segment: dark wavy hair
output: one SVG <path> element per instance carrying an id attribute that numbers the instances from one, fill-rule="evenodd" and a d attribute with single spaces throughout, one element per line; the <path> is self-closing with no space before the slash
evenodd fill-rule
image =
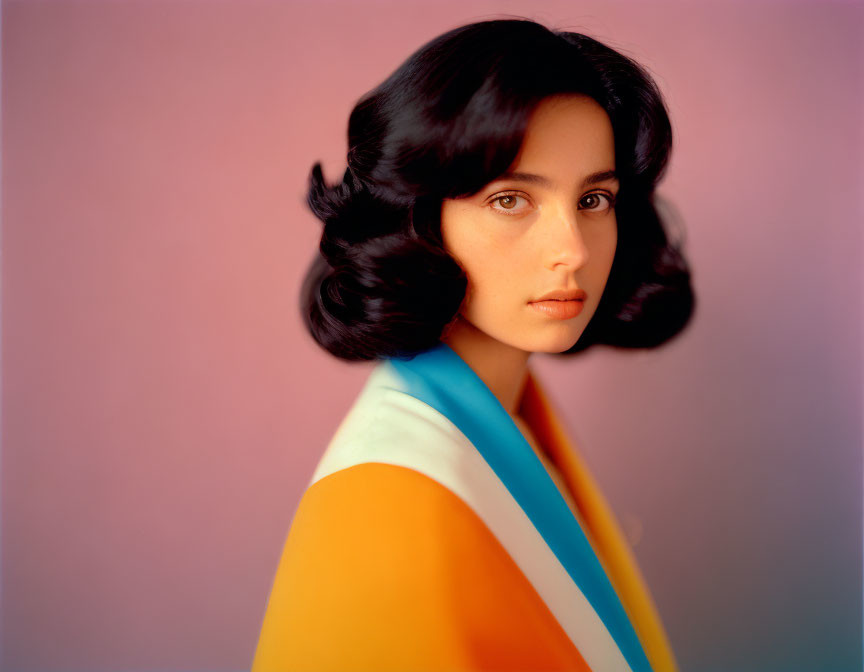
<path id="1" fill-rule="evenodd" d="M 531 112 L 542 99 L 558 94 L 584 94 L 597 101 L 608 114 L 614 133 L 616 169 L 620 184 L 616 205 L 618 243 L 610 274 L 597 310 L 576 344 L 563 354 L 577 353 L 596 343 L 625 348 L 657 347 L 682 331 L 691 316 L 695 301 L 688 267 L 679 247 L 668 238 L 655 203 L 654 189 L 666 168 L 672 144 L 671 126 L 661 94 L 647 71 L 636 62 L 585 34 L 552 30 L 526 18 L 477 22 L 448 31 L 420 48 L 380 85 L 360 99 L 349 117 L 347 167 L 342 182 L 328 187 L 319 162 L 312 167 L 306 203 L 324 224 L 319 250 L 307 273 L 301 291 L 301 314 L 314 340 L 329 353 L 349 361 L 411 356 L 435 346 L 457 315 L 467 287 L 466 273 L 444 248 L 440 227 L 442 200 L 473 195 L 508 169 L 519 151 Z"/>

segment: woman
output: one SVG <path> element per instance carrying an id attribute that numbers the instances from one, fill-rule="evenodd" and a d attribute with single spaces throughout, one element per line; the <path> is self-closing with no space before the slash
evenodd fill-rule
<path id="1" fill-rule="evenodd" d="M 682 331 L 694 308 L 688 269 L 679 251 L 668 241 L 653 204 L 654 189 L 667 164 L 672 132 L 660 93 L 641 66 L 587 36 L 551 30 L 528 20 L 496 20 L 459 27 L 426 44 L 356 106 L 350 117 L 348 167 L 341 184 L 326 186 L 319 163 L 312 170 L 308 203 L 325 225 L 319 251 L 303 289 L 303 314 L 310 333 L 325 350 L 345 360 L 378 360 L 366 386 L 329 443 L 295 514 L 268 604 L 252 670 L 676 670 L 675 662 L 656 610 L 614 518 L 527 363 L 532 353 L 573 354 L 595 343 L 624 347 L 655 347 Z"/>

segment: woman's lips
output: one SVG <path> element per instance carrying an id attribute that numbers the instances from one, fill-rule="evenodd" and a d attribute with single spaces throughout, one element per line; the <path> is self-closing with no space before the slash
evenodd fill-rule
<path id="1" fill-rule="evenodd" d="M 553 319 L 558 319 L 562 320 L 571 319 L 577 316 L 582 311 L 584 300 L 546 300 L 529 303 L 533 308 Z"/>

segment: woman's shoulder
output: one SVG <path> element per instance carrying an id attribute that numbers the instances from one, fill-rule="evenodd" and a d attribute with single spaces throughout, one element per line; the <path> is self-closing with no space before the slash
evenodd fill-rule
<path id="1" fill-rule="evenodd" d="M 510 664 L 523 669 L 579 669 L 580 655 L 533 586 L 497 538 L 469 505 L 442 484 L 415 470 L 391 464 L 369 462 L 339 470 L 319 480 L 306 491 L 294 518 L 271 592 L 253 669 L 353 669 L 369 665 L 371 669 L 488 669 Z"/>

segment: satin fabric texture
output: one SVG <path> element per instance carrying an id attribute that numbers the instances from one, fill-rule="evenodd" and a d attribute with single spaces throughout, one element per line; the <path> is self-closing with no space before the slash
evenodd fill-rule
<path id="1" fill-rule="evenodd" d="M 677 672 L 677 666 L 660 618 L 630 549 L 608 505 L 542 387 L 530 368 L 518 411 L 561 476 L 576 511 L 566 501 L 544 465 L 496 397 L 463 359 L 446 344 L 412 357 L 380 361 L 323 454 L 295 513 L 272 586 L 252 667 L 253 672 L 284 670 L 564 670 Z"/>

